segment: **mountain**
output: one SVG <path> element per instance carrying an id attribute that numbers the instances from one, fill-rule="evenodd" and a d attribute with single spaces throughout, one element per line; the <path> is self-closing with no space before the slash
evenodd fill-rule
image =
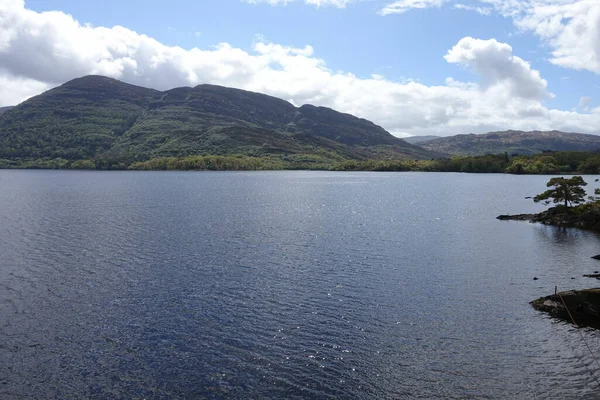
<path id="1" fill-rule="evenodd" d="M 533 131 L 529 132 L 517 131 L 505 131 L 503 132 L 493 132 L 485 134 L 466 134 L 440 138 L 421 143 L 420 146 L 429 150 L 454 155 L 474 155 L 497 154 L 506 152 L 510 154 L 534 154 L 546 151 L 594 151 L 600 149 L 600 136 L 587 134 L 573 133 L 567 133 L 559 131 Z"/>
<path id="2" fill-rule="evenodd" d="M 4 113 L 4 112 L 9 110 L 15 107 L 13 106 L 6 106 L 4 107 L 0 107 L 0 114 Z"/>
<path id="3" fill-rule="evenodd" d="M 372 122 L 326 108 L 307 105 L 298 108 L 283 100 L 262 94 L 212 85 L 176 88 L 164 92 L 132 85 L 101 76 L 88 76 L 73 80 L 33 98 L 0 115 L 0 159 L 31 158 L 78 160 L 92 158 L 120 160 L 126 163 L 160 157 L 198 155 L 228 155 L 237 154 L 260 157 L 268 156 L 298 160 L 332 161 L 397 158 L 427 159 L 438 155 L 393 136 Z"/>
<path id="4" fill-rule="evenodd" d="M 413 136 L 404 138 L 402 139 L 411 144 L 420 145 L 425 142 L 440 138 L 440 136 L 429 135 L 426 135 L 422 136 Z"/>

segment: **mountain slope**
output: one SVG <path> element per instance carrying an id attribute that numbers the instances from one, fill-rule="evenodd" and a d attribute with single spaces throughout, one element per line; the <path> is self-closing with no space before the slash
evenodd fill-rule
<path id="1" fill-rule="evenodd" d="M 1 114 L 15 107 L 11 106 L 6 106 L 4 107 L 0 107 L 0 114 Z"/>
<path id="2" fill-rule="evenodd" d="M 143 160 L 155 157 L 203 154 L 240 154 L 254 156 L 273 156 L 308 155 L 335 160 L 377 158 L 431 158 L 437 155 L 394 137 L 382 128 L 366 120 L 325 108 L 306 105 L 298 108 L 283 100 L 262 94 L 212 85 L 178 88 L 163 92 L 131 85 L 109 78 L 97 76 L 88 76 L 76 79 L 27 101 L 0 116 L 0 158 L 60 158 L 75 160 L 97 157 L 127 160 Z"/>
<path id="3" fill-rule="evenodd" d="M 571 133 L 556 131 L 533 131 L 529 132 L 517 131 L 505 131 L 503 132 L 493 132 L 479 135 L 473 134 L 452 136 L 435 139 L 419 144 L 424 148 L 433 151 L 454 155 L 474 155 L 497 154 L 506 152 L 510 154 L 534 154 L 546 151 L 594 151 L 600 149 L 600 136 L 587 134 Z"/>
<path id="4" fill-rule="evenodd" d="M 402 139 L 411 144 L 420 145 L 425 142 L 440 138 L 440 136 L 429 135 L 426 135 L 422 136 L 413 136 L 404 138 Z"/>

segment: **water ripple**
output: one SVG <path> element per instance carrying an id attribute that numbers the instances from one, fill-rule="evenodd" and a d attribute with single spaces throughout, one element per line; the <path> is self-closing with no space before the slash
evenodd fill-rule
<path id="1" fill-rule="evenodd" d="M 527 302 L 552 291 L 555 284 L 565 289 L 590 285 L 581 275 L 598 267 L 588 256 L 597 253 L 598 237 L 579 231 L 560 232 L 536 225 L 497 222 L 495 214 L 534 211 L 540 206 L 521 201 L 535 187 L 544 187 L 544 177 L 516 177 L 499 175 L 314 173 L 103 173 L 28 171 L 0 171 L 0 388 L 1 399 L 74 398 L 121 399 L 231 398 L 466 399 L 536 398 L 594 399 L 599 389 L 589 371 L 595 371 L 592 358 L 574 328 L 533 311 Z M 600 350 L 600 333 L 593 331 L 582 332 L 594 350 Z"/>

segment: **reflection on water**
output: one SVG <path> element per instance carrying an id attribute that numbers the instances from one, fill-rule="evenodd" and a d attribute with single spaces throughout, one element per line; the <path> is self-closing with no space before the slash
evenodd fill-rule
<path id="1" fill-rule="evenodd" d="M 274 172 L 261 173 L 103 173 L 0 170 L 0 398 L 359 398 L 596 398 L 599 389 L 590 374 L 594 362 L 572 327 L 535 312 L 527 302 L 554 290 L 589 287 L 595 283 L 581 276 L 600 267 L 590 256 L 600 253 L 598 237 L 591 233 L 495 219 L 495 215 L 541 210 L 524 197 L 544 188 L 547 177 L 454 174 Z M 583 333 L 594 350 L 600 350 L 600 335 L 592 330 Z"/>

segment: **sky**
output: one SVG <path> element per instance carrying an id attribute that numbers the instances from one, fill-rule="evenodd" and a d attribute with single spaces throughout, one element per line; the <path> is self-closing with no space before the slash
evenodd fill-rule
<path id="1" fill-rule="evenodd" d="M 269 94 L 289 101 L 296 105 L 309 104 L 324 106 L 371 120 L 397 136 L 478 133 L 502 130 L 558 130 L 600 134 L 600 0 L 169 0 L 114 0 L 92 1 L 70 0 L 0 0 L 0 106 L 14 105 L 74 78 L 95 73 L 134 84 L 164 90 L 176 87 L 211 83 Z"/>

